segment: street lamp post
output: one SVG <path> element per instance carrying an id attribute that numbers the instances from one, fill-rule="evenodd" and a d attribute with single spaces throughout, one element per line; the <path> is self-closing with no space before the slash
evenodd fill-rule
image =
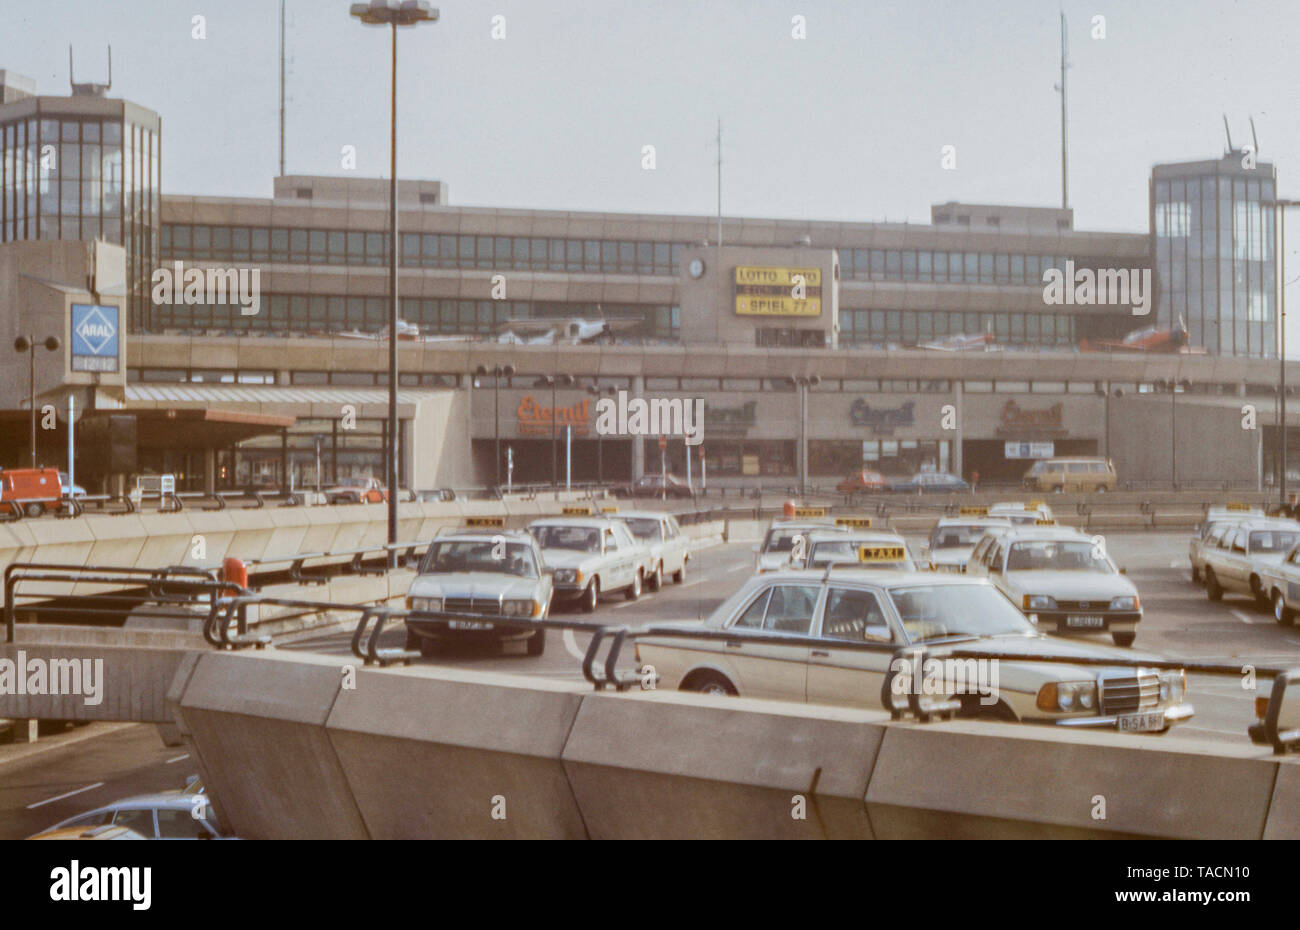
<path id="1" fill-rule="evenodd" d="M 388 378 L 388 424 L 385 445 L 387 500 L 387 538 L 390 545 L 397 543 L 398 514 L 397 499 L 397 451 L 398 447 L 397 382 L 398 254 L 397 171 L 397 27 L 436 21 L 440 13 L 425 0 L 372 0 L 368 3 L 355 3 L 350 6 L 350 15 L 357 18 L 365 25 L 389 26 L 391 31 L 390 140 L 390 210 L 389 291 L 390 300 Z M 397 551 L 390 548 L 388 559 L 389 568 L 397 568 Z"/>
<path id="2" fill-rule="evenodd" d="M 607 396 L 613 396 L 618 392 L 614 386 L 601 386 L 598 381 L 593 380 L 593 384 L 587 387 L 587 392 L 598 399 Z M 597 429 L 598 455 L 598 473 L 597 484 L 603 484 L 603 436 Z"/>
<path id="3" fill-rule="evenodd" d="M 31 413 L 30 422 L 31 461 L 32 468 L 37 468 L 37 416 L 35 402 L 35 366 L 34 361 L 37 342 L 33 337 L 24 335 L 16 338 L 14 344 L 15 350 L 20 353 L 25 352 L 29 353 L 29 404 Z M 59 338 L 54 336 L 48 336 L 43 343 L 46 349 L 52 352 L 58 350 L 61 344 Z"/>
<path id="4" fill-rule="evenodd" d="M 501 481 L 501 458 L 499 408 L 499 393 L 500 381 L 502 377 L 510 378 L 517 372 L 514 365 L 494 365 L 490 372 L 485 365 L 478 365 L 475 372 L 476 377 L 484 377 L 491 373 L 494 379 L 494 475 L 495 487 L 499 488 Z"/>
<path id="5" fill-rule="evenodd" d="M 573 376 L 568 374 L 543 375 L 535 383 L 536 387 L 551 387 L 552 402 L 550 410 L 552 457 L 552 484 L 553 490 L 558 491 L 558 470 L 556 424 L 556 394 L 557 386 L 570 387 L 574 382 Z"/>
<path id="6" fill-rule="evenodd" d="M 800 440 L 797 452 L 797 465 L 799 484 L 799 494 L 802 498 L 806 493 L 807 477 L 806 422 L 807 418 L 807 390 L 820 384 L 821 380 L 820 375 L 814 374 L 809 376 L 791 376 L 788 381 L 799 389 L 800 423 Z"/>

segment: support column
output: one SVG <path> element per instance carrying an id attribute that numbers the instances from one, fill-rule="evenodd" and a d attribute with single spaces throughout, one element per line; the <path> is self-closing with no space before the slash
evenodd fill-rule
<path id="1" fill-rule="evenodd" d="M 631 482 L 635 482 L 645 475 L 645 449 L 644 436 L 629 436 L 632 446 L 631 464 L 632 468 Z M 639 375 L 633 377 L 631 390 L 629 396 L 634 398 L 644 396 L 644 377 Z"/>
<path id="2" fill-rule="evenodd" d="M 216 489 L 217 455 L 214 447 L 210 447 L 204 450 L 204 493 L 210 495 L 214 494 Z"/>
<path id="3" fill-rule="evenodd" d="M 950 453 L 950 466 L 954 475 L 958 477 L 964 477 L 963 443 L 964 437 L 964 394 L 962 380 L 953 379 L 953 397 L 956 410 L 956 425 L 955 436 Z"/>
<path id="4" fill-rule="evenodd" d="M 12 742 L 16 744 L 28 744 L 37 742 L 39 722 L 37 719 L 14 719 L 12 723 Z"/>

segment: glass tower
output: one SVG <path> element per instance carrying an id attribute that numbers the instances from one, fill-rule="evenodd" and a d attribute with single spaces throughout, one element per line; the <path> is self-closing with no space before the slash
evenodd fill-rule
<path id="1" fill-rule="evenodd" d="M 156 114 L 125 101 L 87 96 L 31 97 L 0 105 L 0 241 L 35 240 L 102 240 L 126 247 L 128 287 L 127 313 L 129 329 L 137 331 L 146 326 L 150 309 L 148 282 L 158 258 L 158 230 L 160 223 L 160 121 Z"/>
<path id="2" fill-rule="evenodd" d="M 1276 174 L 1273 165 L 1261 162 L 1250 168 L 1245 152 L 1235 150 L 1219 160 L 1154 166 L 1150 183 L 1150 220 L 1158 282 L 1154 326 L 1165 327 L 1186 323 L 1190 346 L 1205 346 L 1211 354 L 1275 358 L 1277 349 L 1274 209 L 1264 203 L 1276 196 Z"/>

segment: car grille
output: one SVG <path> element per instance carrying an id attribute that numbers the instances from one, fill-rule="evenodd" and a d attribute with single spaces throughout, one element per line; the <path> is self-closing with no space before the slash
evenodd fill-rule
<path id="1" fill-rule="evenodd" d="M 1104 612 L 1109 609 L 1110 599 L 1099 599 L 1083 601 L 1058 600 L 1057 605 L 1058 609 L 1065 610 L 1080 610 L 1094 612 Z"/>
<path id="2" fill-rule="evenodd" d="M 501 615 L 501 604 L 498 598 L 445 598 L 444 603 L 444 610 L 451 613 L 470 613 L 484 615 Z"/>
<path id="3" fill-rule="evenodd" d="M 1101 711 L 1105 714 L 1130 713 L 1138 711 L 1144 708 L 1155 707 L 1159 702 L 1160 683 L 1158 673 L 1148 670 L 1139 670 L 1137 675 L 1118 675 L 1114 677 L 1101 677 Z"/>

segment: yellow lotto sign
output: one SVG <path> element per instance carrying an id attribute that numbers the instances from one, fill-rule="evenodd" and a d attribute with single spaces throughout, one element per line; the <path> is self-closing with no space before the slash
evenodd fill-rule
<path id="1" fill-rule="evenodd" d="M 562 515 L 591 515 L 592 511 L 591 506 L 566 506 L 561 509 Z"/>
<path id="2" fill-rule="evenodd" d="M 472 516 L 465 519 L 465 526 L 468 528 L 504 528 L 506 519 L 502 516 Z"/>
<path id="3" fill-rule="evenodd" d="M 822 293 L 821 272 L 820 268 L 737 266 L 735 270 L 735 312 L 739 315 L 816 317 L 820 315 Z"/>
<path id="4" fill-rule="evenodd" d="M 799 518 L 822 518 L 826 516 L 827 512 L 826 508 L 801 507 L 803 508 L 794 508 L 793 516 Z"/>
<path id="5" fill-rule="evenodd" d="M 906 553 L 904 547 L 898 546 L 863 546 L 858 547 L 858 562 L 891 562 L 902 561 L 906 559 Z"/>
<path id="6" fill-rule="evenodd" d="M 840 517 L 835 520 L 836 525 L 844 526 L 852 528 L 872 528 L 872 519 L 868 517 Z"/>

